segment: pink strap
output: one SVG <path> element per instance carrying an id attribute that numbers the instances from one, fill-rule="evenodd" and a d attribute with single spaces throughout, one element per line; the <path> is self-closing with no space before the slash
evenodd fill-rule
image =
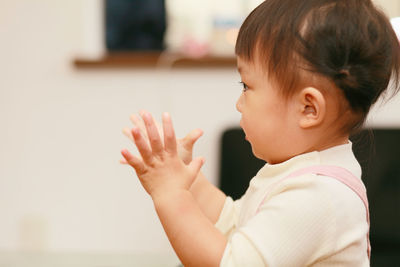
<path id="1" fill-rule="evenodd" d="M 280 183 L 287 179 L 296 177 L 311 173 L 314 174 L 327 176 L 335 179 L 341 182 L 346 185 L 356 193 L 360 198 L 363 202 L 366 209 L 366 214 L 368 225 L 370 225 L 369 208 L 367 196 L 365 187 L 361 180 L 355 176 L 349 171 L 343 168 L 335 166 L 329 166 L 322 165 L 318 166 L 313 166 L 304 168 L 294 172 L 272 185 L 265 195 L 261 203 L 258 208 L 256 214 L 260 211 L 261 207 L 264 203 L 269 193 Z M 368 229 L 367 238 L 368 245 L 367 252 L 370 259 L 371 249 L 369 237 L 369 231 Z"/>

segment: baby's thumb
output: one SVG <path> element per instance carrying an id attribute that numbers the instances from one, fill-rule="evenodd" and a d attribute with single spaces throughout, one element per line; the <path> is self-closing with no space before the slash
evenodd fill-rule
<path id="1" fill-rule="evenodd" d="M 205 159 L 201 157 L 200 157 L 191 161 L 188 167 L 193 174 L 195 178 L 199 172 L 205 161 Z"/>
<path id="2" fill-rule="evenodd" d="M 197 129 L 193 130 L 182 139 L 182 144 L 185 149 L 190 151 L 191 150 L 192 150 L 194 143 L 202 136 L 203 132 L 201 129 Z"/>

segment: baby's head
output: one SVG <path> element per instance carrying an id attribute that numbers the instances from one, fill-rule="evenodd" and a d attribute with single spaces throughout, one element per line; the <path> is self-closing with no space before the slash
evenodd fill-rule
<path id="1" fill-rule="evenodd" d="M 236 46 L 238 65 L 244 83 L 248 86 L 236 105 L 242 114 L 241 124 L 252 147 L 255 155 L 271 163 L 279 163 L 296 155 L 316 150 L 320 150 L 346 142 L 350 134 L 358 130 L 363 124 L 371 107 L 387 89 L 392 79 L 393 94 L 398 91 L 400 72 L 400 45 L 387 17 L 372 4 L 370 0 L 266 0 L 247 17 L 240 30 Z"/>

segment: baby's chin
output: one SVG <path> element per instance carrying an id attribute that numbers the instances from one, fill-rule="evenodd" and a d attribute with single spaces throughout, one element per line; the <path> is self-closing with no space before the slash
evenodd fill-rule
<path id="1" fill-rule="evenodd" d="M 265 146 L 258 144 L 258 146 L 254 144 L 253 143 L 251 138 L 249 139 L 246 135 L 245 139 L 250 143 L 252 151 L 252 154 L 257 158 L 266 162 L 271 165 L 278 164 L 283 162 L 291 158 L 291 157 L 287 155 L 283 155 L 280 153 L 276 153 L 276 150 L 265 150 Z"/>
<path id="2" fill-rule="evenodd" d="M 253 145 L 251 145 L 252 148 L 252 152 L 255 157 L 268 163 L 270 162 L 268 160 L 271 158 L 269 157 L 268 157 L 256 150 Z M 250 144 L 252 143 L 250 142 L 249 142 Z M 246 140 L 248 140 L 247 138 Z"/>

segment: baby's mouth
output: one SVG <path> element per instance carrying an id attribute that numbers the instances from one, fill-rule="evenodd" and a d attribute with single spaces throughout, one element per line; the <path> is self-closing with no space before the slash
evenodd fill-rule
<path id="1" fill-rule="evenodd" d="M 249 141 L 248 140 L 248 138 L 245 131 L 244 130 L 243 125 L 242 127 L 242 122 L 240 121 L 239 125 L 240 127 L 243 131 L 245 136 L 245 140 Z"/>

